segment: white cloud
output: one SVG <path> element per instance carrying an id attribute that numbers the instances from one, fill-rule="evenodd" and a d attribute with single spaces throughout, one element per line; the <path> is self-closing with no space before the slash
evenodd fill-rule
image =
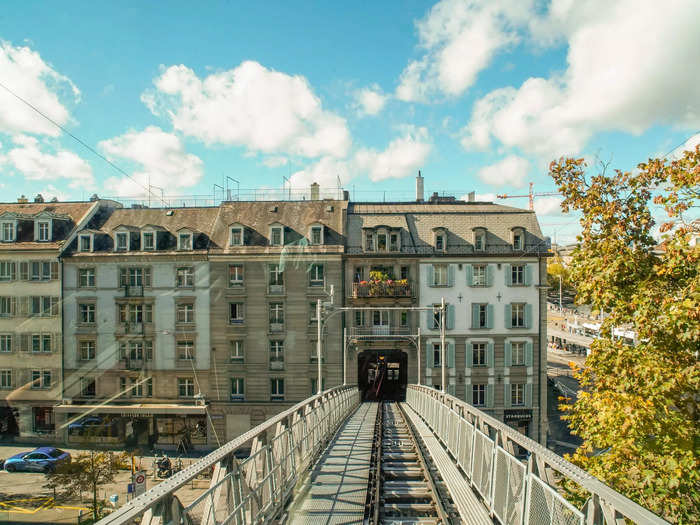
<path id="1" fill-rule="evenodd" d="M 542 197 L 534 197 L 534 210 L 538 216 L 543 216 L 562 215 L 561 205 L 563 198 L 555 196 L 546 196 Z"/>
<path id="2" fill-rule="evenodd" d="M 696 133 L 685 141 L 683 145 L 673 150 L 669 156 L 669 159 L 673 160 L 677 160 L 682 158 L 685 151 L 694 151 L 696 146 L 700 143 L 700 133 Z M 660 154 L 660 156 L 664 154 Z"/>
<path id="3" fill-rule="evenodd" d="M 265 158 L 262 162 L 265 166 L 273 168 L 283 166 L 288 163 L 288 159 L 284 157 L 276 156 L 272 156 L 274 157 L 269 157 Z"/>
<path id="4" fill-rule="evenodd" d="M 331 157 L 324 157 L 291 175 L 290 182 L 292 188 L 307 188 L 311 183 L 315 182 L 319 184 L 322 189 L 329 188 L 336 188 L 339 176 L 342 184 L 346 184 L 355 173 L 351 162 Z"/>
<path id="5" fill-rule="evenodd" d="M 700 99 L 697 95 L 697 87 L 700 83 L 700 68 L 688 66 L 697 63 L 696 49 L 700 48 L 700 35 L 696 22 L 700 17 L 700 3 L 691 0 L 671 2 L 660 12 L 657 4 L 650 2 L 621 1 L 573 2 L 566 0 L 555 0 L 546 16 L 531 25 L 532 36 L 545 46 L 564 39 L 568 44 L 567 70 L 547 78 L 534 77 L 527 80 L 518 88 L 502 88 L 489 93 L 475 104 L 470 123 L 464 129 L 463 146 L 468 149 L 487 149 L 494 139 L 504 145 L 546 158 L 578 153 L 596 132 L 617 131 L 639 134 L 654 125 L 668 124 L 683 128 L 700 126 Z"/>
<path id="6" fill-rule="evenodd" d="M 480 202 L 495 202 L 497 198 L 496 193 L 482 193 L 484 194 L 475 193 L 475 201 Z M 469 194 L 466 194 L 459 197 L 460 200 L 467 201 L 469 200 Z"/>
<path id="7" fill-rule="evenodd" d="M 70 194 L 63 191 L 57 188 L 54 185 L 48 184 L 45 189 L 40 192 L 44 198 L 47 202 L 55 198 L 59 201 L 68 201 L 72 198 Z"/>
<path id="8" fill-rule="evenodd" d="M 376 84 L 356 91 L 354 94 L 357 110 L 360 116 L 375 115 L 379 113 L 384 107 L 388 98 Z"/>
<path id="9" fill-rule="evenodd" d="M 515 3 L 502 0 L 474 0 L 467 2 L 460 0 L 442 0 L 432 8 L 425 18 L 417 22 L 420 45 L 426 52 L 421 58 L 410 62 L 401 74 L 396 92 L 397 99 L 408 101 L 425 101 L 434 94 L 441 93 L 450 96 L 460 95 L 476 82 L 477 75 L 490 64 L 495 54 L 500 50 L 518 41 L 516 26 L 525 23 L 530 13 L 531 1 L 525 0 Z"/>
<path id="10" fill-rule="evenodd" d="M 384 151 L 379 152 L 372 149 L 361 149 L 355 154 L 354 162 L 359 169 L 368 172 L 370 180 L 375 182 L 391 178 L 402 178 L 415 173 L 424 163 L 432 149 L 432 145 L 426 128 L 417 128 L 413 132 L 392 140 Z"/>
<path id="11" fill-rule="evenodd" d="M 133 180 L 126 177 L 111 177 L 105 181 L 105 187 L 119 195 L 128 196 L 136 196 L 145 195 L 148 184 L 160 187 L 167 193 L 196 185 L 203 176 L 203 162 L 199 157 L 187 153 L 181 140 L 177 135 L 166 132 L 156 126 L 150 126 L 141 131 L 130 131 L 120 136 L 100 142 L 97 146 L 111 159 L 115 158 L 124 159 L 139 166 L 132 174 Z"/>
<path id="12" fill-rule="evenodd" d="M 510 185 L 519 188 L 524 186 L 530 166 L 528 160 L 515 155 L 509 155 L 509 156 L 494 164 L 481 168 L 476 175 L 484 182 L 490 185 L 497 186 Z"/>
<path id="13" fill-rule="evenodd" d="M 306 79 L 271 70 L 254 61 L 245 61 L 234 69 L 212 74 L 201 79 L 189 68 L 183 65 L 169 67 L 154 80 L 155 88 L 142 94 L 142 100 L 154 114 L 167 116 L 172 122 L 175 129 L 209 144 L 241 145 L 251 150 L 271 154 L 289 154 L 312 158 L 328 155 L 339 157 L 346 156 L 351 144 L 351 137 L 344 118 L 325 110 Z"/>
<path id="14" fill-rule="evenodd" d="M 94 185 L 94 181 L 90 164 L 74 153 L 66 150 L 59 150 L 54 153 L 42 152 L 42 148 L 52 147 L 47 144 L 41 144 L 36 138 L 25 135 L 18 135 L 13 137 L 13 142 L 17 147 L 12 148 L 0 158 L 0 164 L 7 164 L 28 180 L 56 181 L 61 180 L 68 180 L 70 188 L 90 188 Z"/>
<path id="15" fill-rule="evenodd" d="M 64 125 L 71 119 L 70 114 L 65 105 L 65 100 L 79 101 L 80 92 L 77 87 L 66 77 L 57 72 L 41 58 L 40 54 L 27 47 L 15 47 L 4 41 L 0 41 L 0 70 L 2 74 L 2 82 L 11 90 L 29 102 L 59 124 Z M 60 130 L 4 89 L 0 89 L 0 132 L 11 134 L 31 133 L 55 136 L 60 135 Z"/>

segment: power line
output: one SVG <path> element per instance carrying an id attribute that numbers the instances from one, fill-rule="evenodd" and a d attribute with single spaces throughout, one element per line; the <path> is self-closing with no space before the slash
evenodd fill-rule
<path id="1" fill-rule="evenodd" d="M 662 157 L 664 158 L 666 157 L 682 146 L 691 138 L 699 134 L 700 134 L 700 130 L 698 130 L 686 138 L 673 148 Z"/>
<path id="2" fill-rule="evenodd" d="M 157 197 L 150 189 L 139 182 L 128 173 L 71 132 L 48 116 L 32 104 L 13 91 L 0 81 L 0 86 L 13 96 L 29 107 L 48 121 L 54 125 L 66 134 L 75 140 L 95 155 L 103 160 L 119 172 L 143 188 L 155 197 Z M 158 198 L 166 207 L 168 207 L 168 203 L 162 199 Z"/>

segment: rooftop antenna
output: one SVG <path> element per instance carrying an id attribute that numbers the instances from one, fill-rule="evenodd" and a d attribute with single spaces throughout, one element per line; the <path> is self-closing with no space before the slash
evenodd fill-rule
<path id="1" fill-rule="evenodd" d="M 289 178 L 283 175 L 283 177 L 282 195 L 284 195 L 285 183 L 286 182 L 288 189 L 289 194 L 288 198 L 291 202 L 291 183 Z"/>
<path id="2" fill-rule="evenodd" d="M 226 176 L 226 188 L 227 200 L 232 200 L 231 197 L 231 191 L 229 188 L 229 181 L 232 181 L 236 186 L 236 200 L 240 200 L 240 182 L 237 180 L 229 176 Z"/>
<path id="3" fill-rule="evenodd" d="M 224 200 L 224 192 L 225 188 L 222 186 L 215 183 L 213 185 L 213 201 L 215 204 L 216 200 L 216 188 L 218 188 L 222 190 L 222 200 Z"/>
<path id="4" fill-rule="evenodd" d="M 149 176 L 148 193 L 148 206 L 150 209 L 151 205 L 151 196 L 152 192 L 151 189 L 154 188 L 160 190 L 161 194 L 161 200 L 164 204 L 165 203 L 164 198 L 164 192 L 163 188 L 155 186 L 150 184 L 150 178 Z"/>

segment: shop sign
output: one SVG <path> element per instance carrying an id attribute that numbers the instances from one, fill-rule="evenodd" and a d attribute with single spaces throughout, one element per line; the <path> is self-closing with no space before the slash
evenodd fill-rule
<path id="1" fill-rule="evenodd" d="M 532 409 L 506 409 L 504 412 L 504 422 L 523 421 L 532 421 Z"/>

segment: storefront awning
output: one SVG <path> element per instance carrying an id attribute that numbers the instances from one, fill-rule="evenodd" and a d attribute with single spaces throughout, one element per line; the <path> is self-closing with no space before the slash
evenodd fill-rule
<path id="1" fill-rule="evenodd" d="M 168 414 L 177 415 L 205 415 L 207 409 L 206 405 L 153 404 L 140 404 L 118 405 L 111 404 L 97 405 L 85 405 L 64 404 L 53 407 L 56 413 L 69 413 L 78 414 L 83 413 L 114 414 L 122 416 L 127 416 L 142 417 L 156 415 L 164 415 Z"/>

